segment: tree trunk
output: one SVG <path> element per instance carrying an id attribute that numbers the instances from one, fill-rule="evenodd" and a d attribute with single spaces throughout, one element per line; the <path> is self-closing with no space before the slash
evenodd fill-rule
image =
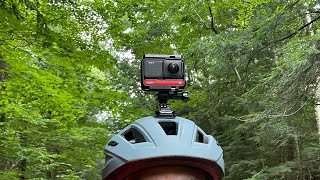
<path id="1" fill-rule="evenodd" d="M 308 6 L 306 5 L 307 6 L 306 15 L 306 19 L 307 23 L 309 23 L 311 24 L 307 27 L 307 35 L 314 35 L 314 32 L 312 28 L 312 23 L 309 22 L 313 21 L 312 20 L 311 15 L 310 16 L 310 11 L 308 10 Z"/>
<path id="2" fill-rule="evenodd" d="M 315 93 L 316 104 L 315 109 L 316 115 L 317 127 L 319 138 L 319 144 L 320 142 L 320 82 L 320 76 L 318 76 L 317 79 Z M 312 21 L 311 14 L 309 10 L 309 4 L 307 3 L 303 4 L 306 6 L 306 22 L 309 23 Z M 307 30 L 307 34 L 312 36 L 313 34 L 314 36 L 314 32 L 312 27 L 312 23 L 308 26 Z"/>
<path id="3" fill-rule="evenodd" d="M 293 137 L 294 138 L 296 153 L 296 160 L 298 164 L 299 170 L 299 176 L 298 174 L 299 179 L 302 179 L 303 177 L 303 171 L 301 157 L 301 152 L 300 148 L 299 135 L 297 131 L 296 131 Z"/>
<path id="4" fill-rule="evenodd" d="M 320 142 L 320 75 L 317 79 L 315 94 L 316 104 L 315 108 L 316 116 L 317 123 L 319 139 L 319 144 Z"/>
<path id="5" fill-rule="evenodd" d="M 0 70 L 2 70 L 6 69 L 8 66 L 8 65 L 5 61 L 1 61 L 1 59 L 0 60 Z M 0 85 L 2 81 L 3 82 L 7 77 L 7 74 L 4 72 L 2 72 L 0 71 Z M 1 55 L 0 57 L 1 58 Z"/>
<path id="6" fill-rule="evenodd" d="M 27 165 L 27 160 L 24 158 L 23 158 L 19 161 L 18 166 L 18 168 L 20 172 L 20 174 L 19 179 L 22 180 L 27 179 L 25 175 L 25 173 Z"/>
<path id="7" fill-rule="evenodd" d="M 0 54 L 0 70 L 1 70 L 3 70 L 7 68 L 8 66 L 8 65 L 5 61 L 1 61 L 1 57 L 2 58 Z M 4 72 L 2 72 L 0 71 L 0 85 L 1 85 L 2 82 L 7 78 L 7 74 Z M 0 126 L 1 128 L 1 123 L 4 123 L 5 121 L 5 114 L 1 113 L 0 114 Z M 2 90 L 0 86 L 0 90 L 0 91 Z"/>

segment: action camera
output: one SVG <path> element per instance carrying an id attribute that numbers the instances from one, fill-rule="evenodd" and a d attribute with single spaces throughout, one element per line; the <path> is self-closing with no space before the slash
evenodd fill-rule
<path id="1" fill-rule="evenodd" d="M 142 90 L 147 91 L 182 91 L 186 85 L 185 78 L 185 65 L 181 55 L 167 55 L 149 54 L 145 54 L 141 63 L 141 86 Z"/>

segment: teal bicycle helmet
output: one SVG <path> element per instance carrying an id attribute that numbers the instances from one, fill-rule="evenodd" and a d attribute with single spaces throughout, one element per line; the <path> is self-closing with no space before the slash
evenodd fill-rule
<path id="1" fill-rule="evenodd" d="M 192 121 L 180 117 L 176 117 L 173 119 L 165 119 L 150 117 L 146 117 L 136 121 L 122 130 L 109 141 L 105 148 L 105 153 L 106 157 L 105 161 L 105 165 L 102 171 L 102 178 L 105 180 L 123 180 L 132 174 L 147 168 L 169 165 L 178 165 L 187 166 L 199 169 L 203 171 L 208 175 L 209 179 L 220 180 L 224 174 L 224 167 L 223 152 L 217 141 L 210 135 L 206 135 L 205 132 Z"/>

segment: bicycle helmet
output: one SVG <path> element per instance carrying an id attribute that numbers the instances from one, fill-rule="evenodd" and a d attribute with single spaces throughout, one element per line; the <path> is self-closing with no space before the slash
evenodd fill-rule
<path id="1" fill-rule="evenodd" d="M 123 180 L 132 174 L 136 172 L 147 168 L 168 165 L 178 165 L 187 166 L 199 169 L 205 172 L 211 179 L 218 180 L 222 178 L 224 174 L 224 164 L 222 148 L 221 148 L 216 140 L 210 135 L 206 135 L 205 132 L 192 121 L 180 117 L 176 117 L 173 119 L 165 119 L 150 117 L 146 117 L 136 121 L 122 130 L 109 141 L 105 148 L 105 153 L 106 157 L 105 161 L 105 165 L 102 171 L 102 178 L 110 180 Z"/>

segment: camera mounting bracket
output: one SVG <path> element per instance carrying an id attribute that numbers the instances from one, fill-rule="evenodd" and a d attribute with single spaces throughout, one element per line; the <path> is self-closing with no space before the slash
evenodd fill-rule
<path id="1" fill-rule="evenodd" d="M 175 112 L 170 109 L 168 105 L 168 100 L 170 99 L 181 100 L 185 102 L 189 100 L 188 93 L 189 92 L 173 91 L 161 91 L 156 94 L 157 98 L 158 103 L 159 101 L 160 110 L 156 110 L 155 112 L 155 116 L 156 118 L 173 119 L 176 117 Z"/>

